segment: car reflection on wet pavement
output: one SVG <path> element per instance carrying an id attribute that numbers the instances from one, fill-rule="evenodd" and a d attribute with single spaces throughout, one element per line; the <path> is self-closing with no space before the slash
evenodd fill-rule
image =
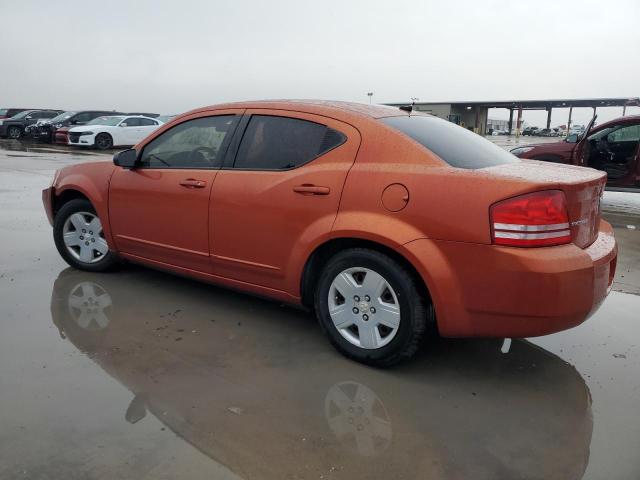
<path id="1" fill-rule="evenodd" d="M 584 324 L 566 332 L 529 340 L 432 340 L 414 360 L 385 371 L 350 362 L 328 346 L 312 316 L 306 312 L 201 283 L 134 266 L 109 274 L 92 274 L 67 268 L 55 251 L 39 195 L 57 166 L 86 160 L 73 151 L 49 146 L 46 152 L 31 150 L 26 157 L 9 156 L 18 150 L 0 150 L 0 246 L 3 252 L 0 274 L 0 478 L 56 479 L 343 478 L 516 479 L 637 479 L 640 468 L 637 452 L 640 436 L 640 367 L 638 347 L 640 296 L 613 292 L 598 312 Z M 636 266 L 640 232 L 618 228 L 621 253 L 630 252 L 618 270 L 621 292 L 638 287 Z M 94 155 L 91 160 L 109 160 L 109 155 Z M 626 213 L 621 225 L 635 220 Z"/>
<path id="2" fill-rule="evenodd" d="M 62 338 L 67 339 L 131 392 L 132 404 L 122 414 L 130 423 L 137 423 L 149 412 L 173 432 L 241 476 L 251 478 L 285 478 L 291 474 L 327 474 L 334 468 L 345 478 L 372 478 L 377 475 L 395 478 L 415 478 L 427 472 L 433 477 L 466 478 L 483 471 L 513 479 L 524 471 L 537 478 L 581 478 L 588 461 L 592 427 L 590 394 L 577 370 L 559 358 L 524 341 L 513 341 L 508 357 L 501 353 L 501 341 L 438 341 L 416 361 L 395 370 L 379 371 L 347 361 L 328 348 L 307 313 L 186 280 L 177 283 L 170 275 L 135 269 L 115 275 L 97 275 L 65 269 L 53 284 L 51 316 Z"/>

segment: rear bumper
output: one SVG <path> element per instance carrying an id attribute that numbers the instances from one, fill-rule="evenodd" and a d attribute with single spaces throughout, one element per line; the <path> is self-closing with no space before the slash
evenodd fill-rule
<path id="1" fill-rule="evenodd" d="M 45 211 L 49 223 L 53 226 L 54 219 L 53 208 L 53 203 L 54 187 L 50 187 L 42 190 L 42 198 Z"/>
<path id="2" fill-rule="evenodd" d="M 418 240 L 405 245 L 416 263 L 428 286 L 434 302 L 440 333 L 445 336 L 527 337 L 543 335 L 567 329 L 580 324 L 596 311 L 610 290 L 616 266 L 617 247 L 611 226 L 607 222 L 601 221 L 598 239 L 585 250 L 573 245 L 539 248 L 521 248 L 427 240 Z"/>

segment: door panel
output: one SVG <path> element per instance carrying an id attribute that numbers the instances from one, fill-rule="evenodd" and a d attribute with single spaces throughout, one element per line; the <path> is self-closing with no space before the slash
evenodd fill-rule
<path id="1" fill-rule="evenodd" d="M 243 110 L 239 109 L 195 113 L 169 128 L 139 147 L 139 167 L 132 170 L 116 168 L 110 182 L 109 193 L 110 226 L 118 250 L 152 260 L 207 273 L 211 272 L 209 244 L 209 214 L 211 189 Z"/>
<path id="2" fill-rule="evenodd" d="M 109 205 L 110 223 L 117 249 L 123 252 L 166 263 L 204 272 L 210 272 L 208 228 L 208 215 L 210 191 L 218 170 L 168 169 L 155 169 L 151 168 L 130 170 L 117 168 L 111 179 L 109 193 Z M 201 186 L 191 185 L 181 185 L 187 180 L 197 180 L 205 183 Z"/>
<path id="3" fill-rule="evenodd" d="M 210 214 L 210 231 L 213 272 L 217 275 L 245 282 L 281 290 L 288 290 L 296 296 L 298 280 L 291 278 L 295 270 L 292 265 L 317 237 L 330 231 L 338 210 L 340 198 L 347 173 L 354 161 L 360 142 L 359 133 L 353 127 L 329 118 L 302 113 L 267 110 L 248 110 L 246 114 L 286 116 L 323 124 L 346 135 L 346 142 L 302 166 L 288 170 L 267 171 L 224 169 L 219 172 L 213 187 Z"/>

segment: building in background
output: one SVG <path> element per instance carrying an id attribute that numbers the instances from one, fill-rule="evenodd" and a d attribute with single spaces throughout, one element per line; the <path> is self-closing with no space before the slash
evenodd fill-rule
<path id="1" fill-rule="evenodd" d="M 625 115 L 627 106 L 640 106 L 640 97 L 619 97 L 615 98 L 529 100 L 495 101 L 445 102 L 417 102 L 413 104 L 416 111 L 426 112 L 460 125 L 479 134 L 487 134 L 489 129 L 488 109 L 493 108 L 503 108 L 509 110 L 509 120 L 505 120 L 508 127 L 504 129 L 510 134 L 515 130 L 517 134 L 524 127 L 521 113 L 525 110 L 543 110 L 547 112 L 546 128 L 551 128 L 551 116 L 553 108 L 568 108 L 568 115 L 567 128 L 570 128 L 572 123 L 571 119 L 573 108 L 584 107 L 592 108 L 595 115 L 598 107 L 622 107 L 621 115 Z M 404 103 L 390 103 L 386 105 L 397 106 L 408 105 Z M 517 115 L 514 120 L 514 111 Z"/>

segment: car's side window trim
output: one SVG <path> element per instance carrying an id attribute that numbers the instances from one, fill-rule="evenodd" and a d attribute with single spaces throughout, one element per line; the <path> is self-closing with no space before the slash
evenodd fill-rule
<path id="1" fill-rule="evenodd" d="M 227 159 L 230 144 L 232 139 L 237 133 L 239 124 L 241 123 L 243 115 L 238 113 L 224 113 L 226 114 L 210 115 L 188 119 L 174 125 L 147 143 L 138 154 L 138 160 L 141 160 L 147 147 L 155 140 L 163 136 L 173 130 L 173 129 L 190 121 L 204 118 L 217 117 L 221 117 L 225 116 L 230 117 L 240 117 L 238 121 L 235 122 L 231 132 L 228 132 L 220 146 L 221 157 L 222 161 L 218 162 L 219 166 L 206 167 L 204 166 L 193 167 L 183 166 L 153 166 L 140 164 L 137 169 L 171 170 L 173 169 L 180 170 L 219 170 L 223 168 L 223 166 Z"/>
<path id="2" fill-rule="evenodd" d="M 237 125 L 233 135 L 230 141 L 229 147 L 226 153 L 221 169 L 233 169 L 233 167 L 238 150 L 250 119 L 252 115 L 243 113 Z"/>
<path id="3" fill-rule="evenodd" d="M 232 169 L 238 171 L 255 171 L 284 172 L 294 170 L 302 167 L 314 161 L 346 143 L 349 137 L 342 131 L 335 128 L 331 127 L 325 123 L 289 115 L 276 115 L 272 113 L 251 113 L 249 114 L 244 114 L 242 119 L 237 129 L 237 134 L 234 139 L 233 149 L 229 149 L 229 154 L 224 163 L 222 169 Z M 250 121 L 253 116 L 266 116 L 277 117 L 305 121 L 315 123 L 337 132 L 342 136 L 342 141 L 329 149 L 322 152 L 316 155 L 305 162 L 288 168 L 269 168 L 235 167 L 238 153 L 248 127 Z"/>

